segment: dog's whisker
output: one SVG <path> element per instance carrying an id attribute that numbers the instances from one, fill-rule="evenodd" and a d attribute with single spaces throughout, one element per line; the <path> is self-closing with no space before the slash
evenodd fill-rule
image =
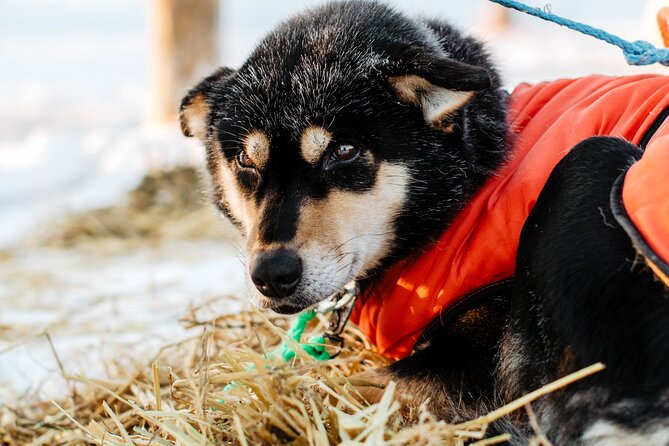
<path id="1" fill-rule="evenodd" d="M 377 233 L 373 233 L 359 234 L 350 238 L 344 242 L 331 249 L 336 250 L 337 250 L 349 243 L 360 238 L 367 237 L 383 237 L 387 235 L 390 235 L 394 233 L 393 231 L 387 231 L 385 232 Z"/>
<path id="2" fill-rule="evenodd" d="M 338 270 L 337 268 L 336 273 L 340 273 L 342 271 L 347 268 L 350 269 L 352 267 L 353 263 L 354 262 L 349 262 L 349 263 L 342 265 Z"/>

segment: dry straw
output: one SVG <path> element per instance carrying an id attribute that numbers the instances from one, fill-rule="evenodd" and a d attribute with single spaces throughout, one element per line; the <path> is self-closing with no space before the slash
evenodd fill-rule
<path id="1" fill-rule="evenodd" d="M 184 341 L 166 346 L 142 368 L 135 371 L 119 370 L 120 375 L 113 379 L 98 380 L 77 376 L 65 376 L 73 385 L 72 395 L 57 402 L 21 402 L 1 409 L 0 440 L 10 445 L 34 444 L 175 445 L 187 446 L 229 444 L 235 445 L 282 444 L 305 445 L 488 445 L 507 442 L 509 435 L 485 438 L 486 427 L 492 422 L 528 405 L 537 398 L 602 369 L 602 365 L 595 365 L 559 380 L 481 418 L 455 425 L 436 420 L 423 407 L 408 416 L 393 400 L 394 383 L 387 387 L 381 401 L 372 405 L 361 402 L 353 384 L 370 384 L 352 381 L 346 378 L 360 371 L 385 365 L 387 361 L 372 351 L 359 331 L 350 324 L 344 332 L 345 346 L 337 357 L 328 361 L 315 361 L 286 335 L 287 320 L 279 316 L 271 319 L 257 311 L 199 321 L 194 316 L 184 321 L 200 334 Z M 298 355 L 289 364 L 265 354 L 274 349 L 282 340 L 295 349 Z M 321 333 L 326 325 L 322 319 L 309 325 L 306 336 Z"/>

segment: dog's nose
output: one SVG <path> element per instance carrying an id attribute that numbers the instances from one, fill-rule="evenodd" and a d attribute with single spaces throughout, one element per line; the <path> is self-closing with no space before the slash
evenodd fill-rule
<path id="1" fill-rule="evenodd" d="M 252 256 L 250 264 L 250 272 L 251 278 L 256 287 L 263 295 L 273 298 L 282 298 L 291 295 L 297 287 L 302 275 L 302 268 L 300 258 L 294 253 L 286 249 L 275 249 L 277 250 L 262 251 Z"/>

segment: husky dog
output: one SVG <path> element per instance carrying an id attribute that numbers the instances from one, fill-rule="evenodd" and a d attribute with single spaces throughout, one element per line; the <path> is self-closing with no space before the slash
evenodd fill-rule
<path id="1" fill-rule="evenodd" d="M 487 180 L 495 175 L 506 159 L 511 142 L 507 135 L 507 94 L 501 89 L 499 77 L 482 45 L 441 21 L 411 19 L 379 3 L 347 0 L 328 4 L 282 23 L 261 42 L 240 69 L 221 68 L 192 89 L 183 100 L 180 115 L 183 133 L 200 139 L 205 146 L 215 205 L 237 225 L 247 239 L 247 276 L 252 300 L 260 307 L 290 315 L 320 302 L 355 280 L 363 290 L 397 263 L 415 258 L 436 241 Z M 634 265 L 635 251 L 619 226 L 608 238 L 602 237 L 599 223 L 615 221 L 608 210 L 610 188 L 621 166 L 640 156 L 637 147 L 615 138 L 586 140 L 556 167 L 525 226 L 518 255 L 518 275 L 508 287 L 498 287 L 459 313 L 410 356 L 366 378 L 397 382 L 401 401 L 409 406 L 430 399 L 430 408 L 441 418 L 457 420 L 479 415 L 575 369 L 602 360 L 613 370 L 548 396 L 534 405 L 542 431 L 559 444 L 669 444 L 669 359 L 669 303 L 663 301 L 668 292 L 643 265 Z M 629 296 L 629 308 L 613 308 L 615 315 L 606 320 L 607 295 L 590 292 L 591 282 L 611 279 L 611 271 L 617 272 L 616 285 L 607 292 L 635 296 L 640 289 L 649 297 L 644 302 Z M 572 280 L 584 287 L 556 287 L 576 295 L 547 298 L 538 294 L 545 284 L 564 279 L 564 264 L 582 267 Z M 533 433 L 526 418 L 521 415 L 493 427 L 492 431 L 512 431 L 518 443 Z M 598 203 L 597 221 L 583 221 L 564 234 L 565 223 L 579 220 L 581 202 Z M 625 329 L 639 331 L 634 343 L 621 341 L 619 322 L 622 313 L 632 321 Z M 595 254 L 590 258 L 575 258 L 572 244 Z M 654 348 L 654 354 L 635 356 L 634 349 Z M 360 390 L 369 400 L 378 397 L 373 388 Z M 555 312 L 558 324 L 545 322 Z M 576 332 L 580 342 L 567 342 Z"/>
<path id="2" fill-rule="evenodd" d="M 181 112 L 184 133 L 200 138 L 206 145 L 216 204 L 243 231 L 248 242 L 249 274 L 252 297 L 258 305 L 282 313 L 293 313 L 321 301 L 353 279 L 362 280 L 415 253 L 444 228 L 466 201 L 503 160 L 505 149 L 505 95 L 500 89 L 499 79 L 481 45 L 440 22 L 414 22 L 376 3 L 335 3 L 284 23 L 264 39 L 238 71 L 222 68 L 194 88 L 184 100 Z M 467 104 L 465 112 L 453 113 Z"/>

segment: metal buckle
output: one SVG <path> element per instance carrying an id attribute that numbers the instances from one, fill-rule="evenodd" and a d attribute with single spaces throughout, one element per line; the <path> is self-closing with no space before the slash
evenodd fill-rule
<path id="1" fill-rule="evenodd" d="M 324 337 L 342 349 L 345 340 L 340 336 L 344 329 L 353 311 L 359 292 L 359 287 L 356 281 L 351 281 L 339 291 L 318 306 L 317 311 L 323 314 L 330 312 L 332 313 L 330 317 L 328 331 L 324 333 Z M 332 356 L 333 357 L 339 354 L 338 353 Z"/>

